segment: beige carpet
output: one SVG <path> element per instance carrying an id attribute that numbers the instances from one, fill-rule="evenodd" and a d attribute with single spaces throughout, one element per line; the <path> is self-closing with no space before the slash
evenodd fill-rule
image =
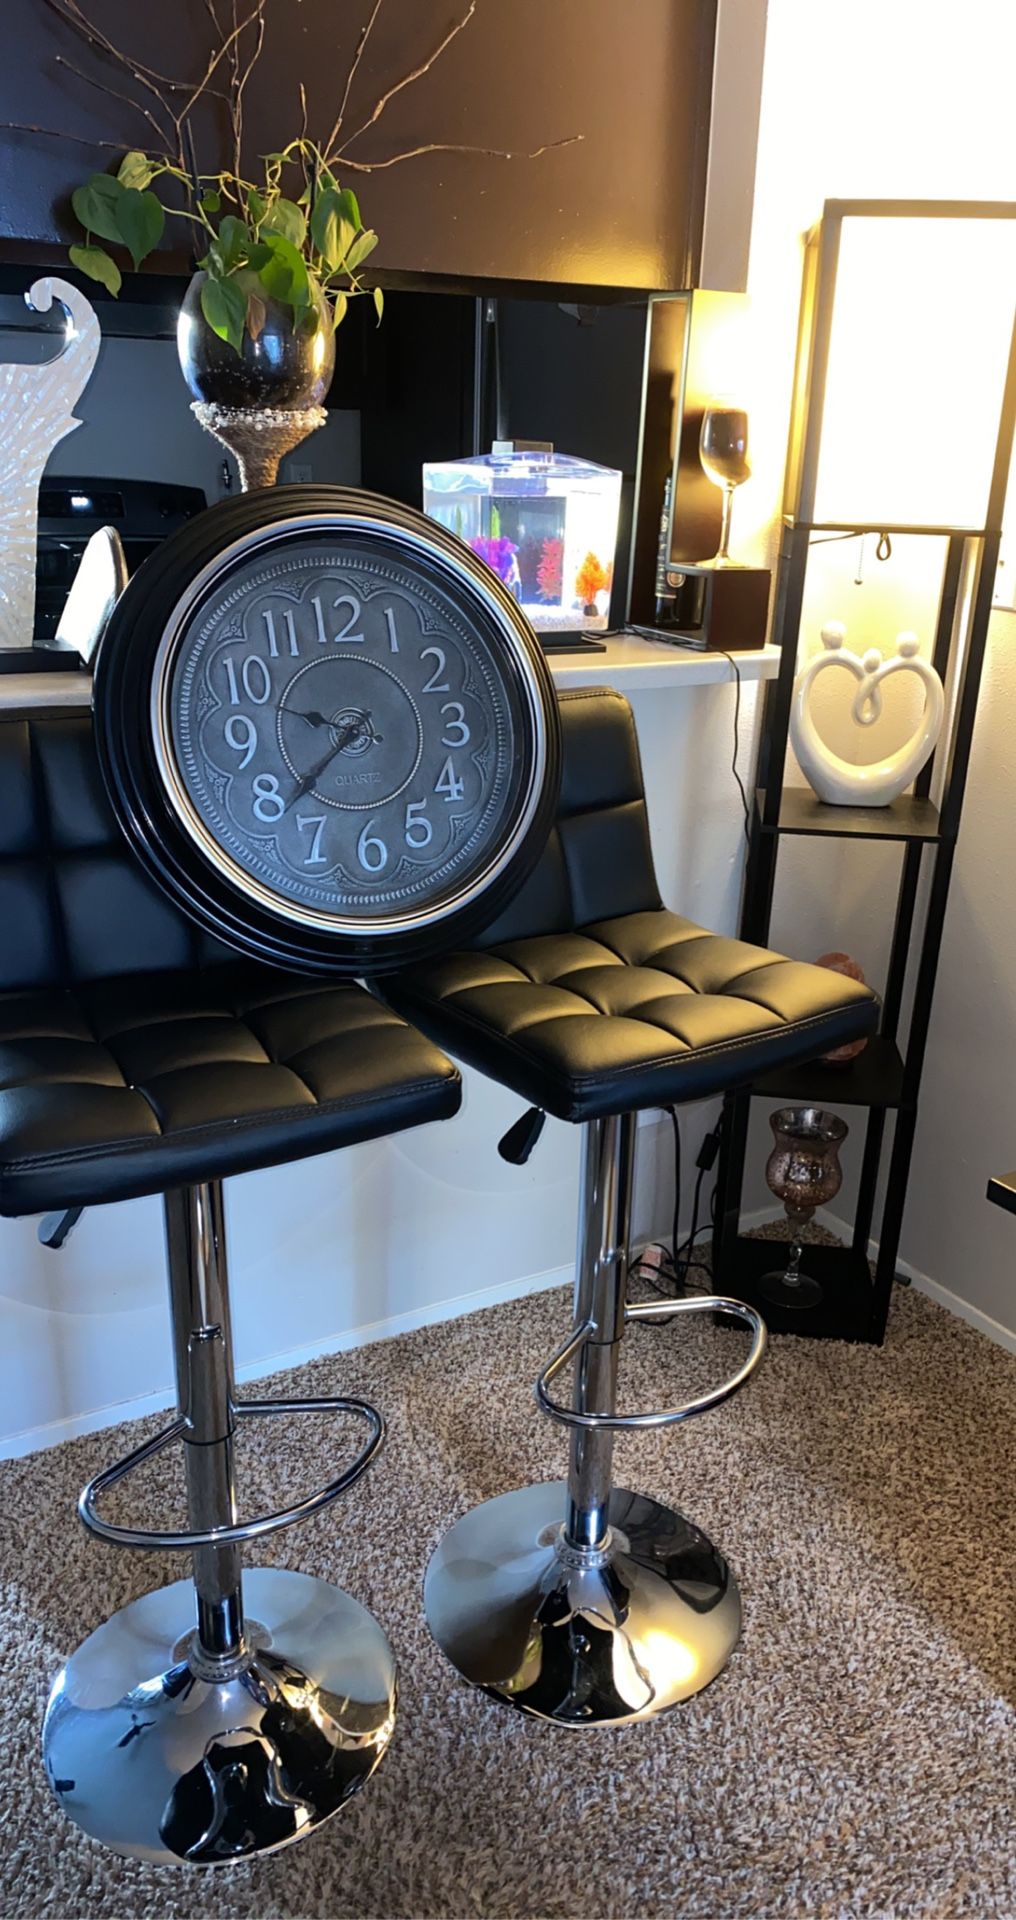
<path id="1" fill-rule="evenodd" d="M 64 1822 L 43 1781 L 37 1742 L 49 1678 L 63 1653 L 115 1606 L 181 1573 L 182 1561 L 121 1553 L 87 1539 L 72 1510 L 78 1484 L 139 1434 L 125 1427 L 0 1469 L 0 1570 L 4 1657 L 0 1913 L 12 1916 L 229 1916 L 444 1920 L 468 1916 L 708 1920 L 897 1920 L 1016 1917 L 1016 1603 L 1016 1362 L 918 1295 L 898 1294 L 886 1350 L 778 1340 L 754 1385 L 724 1408 L 668 1437 L 648 1434 L 619 1443 L 621 1481 L 686 1508 L 723 1546 L 741 1578 L 747 1615 L 743 1642 L 715 1687 L 662 1722 L 602 1733 L 555 1730 L 514 1714 L 466 1688 L 445 1665 L 424 1630 L 419 1594 L 427 1554 L 443 1528 L 478 1498 L 561 1471 L 562 1439 L 535 1411 L 528 1382 L 563 1334 L 568 1305 L 554 1292 L 278 1376 L 276 1388 L 363 1391 L 387 1409 L 392 1429 L 386 1454 L 344 1504 L 259 1553 L 348 1585 L 385 1623 L 401 1659 L 400 1717 L 391 1750 L 362 1795 L 309 1842 L 248 1868 L 155 1870 L 109 1857 Z M 627 1402 L 657 1403 L 727 1367 L 737 1337 L 706 1325 L 631 1334 L 625 1362 Z M 267 1422 L 242 1462 L 247 1497 L 257 1502 L 327 1476 L 333 1459 L 324 1423 L 289 1433 Z M 156 1469 L 164 1503 L 172 1475 Z"/>

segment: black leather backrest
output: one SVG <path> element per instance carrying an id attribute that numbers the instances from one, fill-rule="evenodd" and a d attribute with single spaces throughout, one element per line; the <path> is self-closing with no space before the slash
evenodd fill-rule
<path id="1" fill-rule="evenodd" d="M 619 915 L 661 907 L 652 855 L 641 765 L 633 715 L 629 702 L 611 688 L 585 688 L 561 694 L 563 777 L 557 820 L 536 870 L 509 906 L 475 944 L 484 947 L 537 934 L 560 932 Z"/>
<path id="2" fill-rule="evenodd" d="M 193 925 L 145 875 L 109 807 L 96 755 L 89 716 L 0 722 L 0 992 L 165 969 L 191 969 L 232 958 L 232 951 Z M 596 920 L 660 906 L 651 852 L 638 746 L 628 701 L 610 689 L 583 689 L 561 695 L 564 758 L 562 789 L 556 824 L 532 878 L 478 944 L 486 945 L 535 933 L 564 931 Z"/>
<path id="3" fill-rule="evenodd" d="M 226 949 L 193 926 L 147 878 L 123 836 L 107 800 L 95 752 L 89 716 L 0 722 L 0 991 L 163 969 L 191 969 L 233 956 Z"/>

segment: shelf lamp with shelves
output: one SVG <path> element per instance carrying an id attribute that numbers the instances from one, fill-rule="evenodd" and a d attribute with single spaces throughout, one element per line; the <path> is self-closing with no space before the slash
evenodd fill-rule
<path id="1" fill-rule="evenodd" d="M 740 927 L 741 938 L 763 946 L 768 942 L 779 849 L 784 836 L 829 836 L 900 845 L 900 868 L 879 1035 L 849 1066 L 816 1063 L 767 1077 L 725 1102 L 713 1262 L 722 1289 L 762 1305 L 752 1289 L 773 1251 L 739 1230 L 751 1098 L 867 1110 L 851 1246 L 808 1250 L 824 1299 L 808 1311 L 765 1309 L 773 1329 L 881 1343 L 886 1327 L 904 1209 L 936 974 L 968 768 L 998 557 L 1016 411 L 1016 203 L 830 200 L 807 237 L 773 637 L 782 652 L 779 674 L 766 688 Z M 785 780 L 789 726 L 808 571 L 818 537 L 867 533 L 937 540 L 943 557 L 930 660 L 952 692 L 948 728 L 910 790 L 887 807 L 832 806 Z M 873 1278 L 867 1261 L 889 1120 L 892 1127 Z"/>

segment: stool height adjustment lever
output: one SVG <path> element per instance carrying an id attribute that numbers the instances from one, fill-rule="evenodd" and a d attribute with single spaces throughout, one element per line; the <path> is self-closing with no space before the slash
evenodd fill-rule
<path id="1" fill-rule="evenodd" d="M 542 1133 L 546 1119 L 545 1111 L 535 1106 L 529 1108 L 506 1132 L 498 1144 L 498 1151 L 501 1158 L 510 1164 L 519 1165 L 526 1164 Z"/>

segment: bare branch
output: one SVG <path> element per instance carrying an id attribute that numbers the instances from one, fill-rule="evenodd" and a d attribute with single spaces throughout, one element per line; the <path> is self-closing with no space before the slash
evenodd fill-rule
<path id="1" fill-rule="evenodd" d="M 427 60 L 407 74 L 381 95 L 368 119 L 336 150 L 342 156 L 349 145 L 376 123 L 392 98 L 428 72 L 452 42 L 470 22 L 476 10 L 477 0 L 469 0 L 467 11 L 449 30 Z"/>
<path id="2" fill-rule="evenodd" d="M 438 142 L 426 143 L 384 158 L 367 162 L 354 160 L 342 153 L 342 165 L 344 170 L 366 173 L 383 170 L 421 156 L 435 153 L 468 154 L 510 161 L 522 159 L 533 160 L 551 151 L 559 150 L 581 142 L 585 136 L 579 133 L 540 146 L 535 149 L 519 153 L 476 145 Z"/>
<path id="3" fill-rule="evenodd" d="M 0 131 L 11 131 L 42 136 L 70 142 L 94 149 L 101 149 L 123 154 L 124 146 L 122 139 L 117 141 L 104 140 L 91 135 L 78 135 L 63 129 L 59 130 L 33 123 L 2 121 L 0 125 Z M 156 158 L 169 159 L 168 155 L 161 153 Z"/>
<path id="4" fill-rule="evenodd" d="M 187 90 L 187 83 L 172 80 L 121 52 L 109 38 L 91 23 L 84 14 L 77 0 L 46 0 L 46 4 L 95 51 L 103 53 L 118 64 L 139 84 L 150 92 L 167 115 L 172 117 L 171 108 L 163 93 L 162 88 L 178 91 Z"/>
<path id="5" fill-rule="evenodd" d="M 59 65 L 89 86 L 127 105 L 144 117 L 154 131 L 160 141 L 165 140 L 165 133 L 149 109 L 126 93 L 114 88 L 106 82 L 88 74 L 58 53 L 55 57 L 55 64 Z"/>
<path id="6" fill-rule="evenodd" d="M 234 46 L 238 49 L 241 36 L 248 26 L 258 22 L 260 30 L 259 44 L 241 80 L 237 81 L 235 90 L 238 98 L 242 98 L 242 91 L 259 54 L 264 32 L 264 12 L 266 0 L 255 0 L 255 4 L 249 15 L 232 29 L 218 49 L 210 56 L 204 75 L 194 88 L 189 100 L 178 116 L 173 116 L 177 126 L 191 114 L 199 98 L 208 89 L 211 78 L 222 60 Z"/>
<path id="7" fill-rule="evenodd" d="M 328 153 L 336 140 L 342 125 L 353 82 L 366 45 L 382 5 L 382 0 L 374 0 L 374 4 L 370 15 L 361 30 L 347 75 L 341 102 L 336 120 L 324 145 L 324 153 Z"/>
<path id="8" fill-rule="evenodd" d="M 239 176 L 241 169 L 245 90 L 252 74 L 260 59 L 264 43 L 266 27 L 265 0 L 258 0 L 251 20 L 256 19 L 255 45 L 245 68 L 240 72 L 240 38 L 236 40 L 236 59 L 232 92 L 235 100 L 236 151 L 235 171 Z"/>

